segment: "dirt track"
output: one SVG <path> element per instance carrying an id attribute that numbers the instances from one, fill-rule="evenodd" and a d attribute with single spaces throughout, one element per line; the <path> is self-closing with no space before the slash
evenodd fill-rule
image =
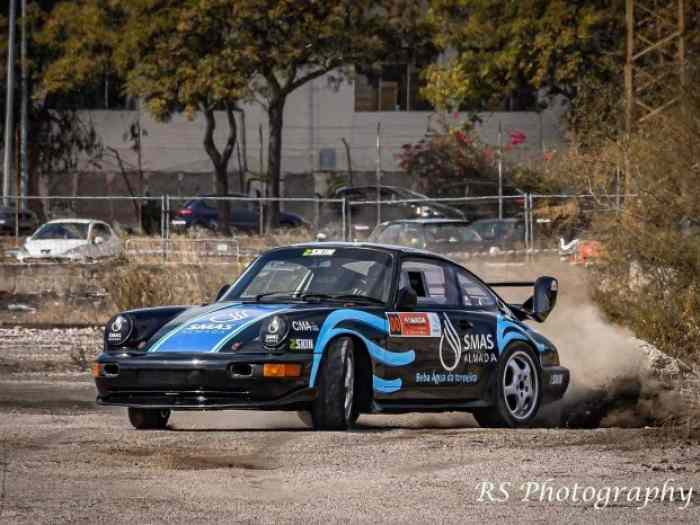
<path id="1" fill-rule="evenodd" d="M 605 420 L 603 424 L 632 427 L 589 430 L 549 429 L 510 431 L 479 429 L 469 414 L 362 416 L 358 430 L 345 433 L 308 432 L 294 414 L 233 412 L 175 413 L 168 432 L 140 432 L 132 430 L 122 409 L 96 408 L 94 387 L 88 374 L 73 372 L 81 361 L 89 362 L 100 348 L 100 330 L 55 331 L 0 328 L 0 523 L 134 523 L 320 523 L 404 523 L 433 522 L 462 523 L 485 519 L 522 523 L 700 523 L 700 439 L 685 437 L 686 429 L 643 428 L 646 418 L 637 405 Z M 593 391 L 611 392 L 611 380 L 634 376 L 641 357 L 629 334 L 605 324 L 584 296 L 580 273 L 557 267 L 551 272 L 562 277 L 563 300 L 541 329 L 559 345 L 563 363 L 571 367 L 574 381 L 563 414 Z M 676 489 L 673 502 L 655 500 L 644 506 L 645 489 L 662 489 L 664 485 L 693 491 L 686 509 Z M 479 502 L 481 482 L 510 482 L 507 502 Z M 553 491 L 537 492 L 527 498 L 522 483 L 548 481 Z M 628 490 L 595 511 L 595 500 L 616 487 Z M 679 403 L 675 400 L 655 407 L 666 414 Z M 491 276 L 497 279 L 530 278 L 520 273 Z M 626 497 L 637 486 L 641 499 Z M 595 498 L 582 501 L 584 488 Z M 570 493 L 579 485 L 578 500 Z M 567 489 L 571 495 L 555 501 Z"/>
<path id="2" fill-rule="evenodd" d="M 99 409 L 93 406 L 94 389 L 88 377 L 57 373 L 48 381 L 32 375 L 0 378 L 0 457 L 2 461 L 0 523 L 122 522 L 142 523 L 245 522 L 370 522 L 413 523 L 427 521 L 460 523 L 478 518 L 525 522 L 610 523 L 652 522 L 697 523 L 700 519 L 700 441 L 682 439 L 666 429 L 545 430 L 506 431 L 478 429 L 469 415 L 406 416 L 396 417 L 373 416 L 361 418 L 359 430 L 345 433 L 317 433 L 305 430 L 294 414 L 275 413 L 215 412 L 174 414 L 169 432 L 139 432 L 131 429 L 122 409 Z M 541 501 L 536 493 L 524 503 L 520 483 L 550 479 L 554 488 L 623 486 L 660 487 L 666 481 L 695 491 L 686 509 L 679 509 L 679 495 L 674 503 L 654 501 L 642 510 L 635 509 L 644 502 L 623 500 L 596 511 L 591 501 Z M 479 481 L 513 482 L 509 501 L 500 503 L 479 502 Z"/>

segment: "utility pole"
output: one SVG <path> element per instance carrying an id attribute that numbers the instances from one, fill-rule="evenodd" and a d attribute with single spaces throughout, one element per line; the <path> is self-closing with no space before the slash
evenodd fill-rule
<path id="1" fill-rule="evenodd" d="M 8 43 L 6 111 L 5 119 L 4 148 L 3 179 L 3 205 L 8 206 L 9 202 L 12 174 L 13 141 L 14 123 L 13 106 L 14 108 L 14 88 L 15 76 L 14 72 L 15 58 L 15 36 L 16 14 L 16 0 L 10 0 Z"/>
<path id="2" fill-rule="evenodd" d="M 27 52 L 27 35 L 26 31 L 27 5 L 27 0 L 21 0 L 21 87 L 21 121 L 20 125 L 21 129 L 20 140 L 20 166 L 21 170 L 19 196 L 27 196 L 29 176 L 28 171 L 28 152 L 27 148 L 28 134 L 28 75 Z M 18 200 L 18 206 L 25 207 L 25 200 Z"/>

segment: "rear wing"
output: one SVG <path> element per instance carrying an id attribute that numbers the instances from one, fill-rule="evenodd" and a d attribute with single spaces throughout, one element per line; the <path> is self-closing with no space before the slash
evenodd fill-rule
<path id="1" fill-rule="evenodd" d="M 534 294 L 522 304 L 509 304 L 509 306 L 517 318 L 521 320 L 531 319 L 542 323 L 549 315 L 556 304 L 558 292 L 558 282 L 555 278 L 546 276 L 540 276 L 535 282 L 519 281 L 507 281 L 486 283 L 493 288 L 522 287 L 534 288 Z"/>
<path id="2" fill-rule="evenodd" d="M 502 287 L 534 287 L 535 282 L 525 281 L 505 281 L 501 282 L 487 282 L 488 286 L 495 288 Z"/>

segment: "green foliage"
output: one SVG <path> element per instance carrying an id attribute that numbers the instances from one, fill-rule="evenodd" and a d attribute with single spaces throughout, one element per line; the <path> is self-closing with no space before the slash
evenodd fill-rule
<path id="1" fill-rule="evenodd" d="M 493 98 L 509 94 L 524 86 L 547 89 L 551 93 L 563 94 L 571 99 L 575 96 L 577 83 L 583 78 L 606 76 L 617 67 L 615 57 L 624 47 L 624 3 L 599 0 L 525 0 L 517 2 L 493 0 L 431 0 L 429 16 L 435 31 L 435 42 L 442 48 L 456 50 L 455 56 L 447 63 L 433 66 L 427 73 L 428 85 L 425 93 L 439 108 L 452 109 L 455 103 L 466 103 L 476 108 L 488 105 Z"/>

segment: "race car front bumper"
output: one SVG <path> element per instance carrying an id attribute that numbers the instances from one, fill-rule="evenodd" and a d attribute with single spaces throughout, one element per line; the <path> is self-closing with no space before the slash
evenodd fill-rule
<path id="1" fill-rule="evenodd" d="M 97 403 L 102 405 L 185 410 L 246 409 L 269 410 L 293 410 L 302 408 L 316 398 L 316 389 L 308 386 L 312 355 L 287 354 L 281 355 L 254 354 L 240 355 L 216 353 L 208 354 L 171 354 L 161 353 L 136 356 L 115 356 L 104 354 L 99 358 L 95 380 L 98 392 Z M 266 377 L 265 364 L 287 364 L 298 365 L 299 374 L 292 377 Z"/>
<path id="2" fill-rule="evenodd" d="M 555 401 L 562 398 L 568 388 L 570 380 L 570 373 L 568 369 L 560 366 L 542 366 L 543 403 L 547 403 Z"/>

